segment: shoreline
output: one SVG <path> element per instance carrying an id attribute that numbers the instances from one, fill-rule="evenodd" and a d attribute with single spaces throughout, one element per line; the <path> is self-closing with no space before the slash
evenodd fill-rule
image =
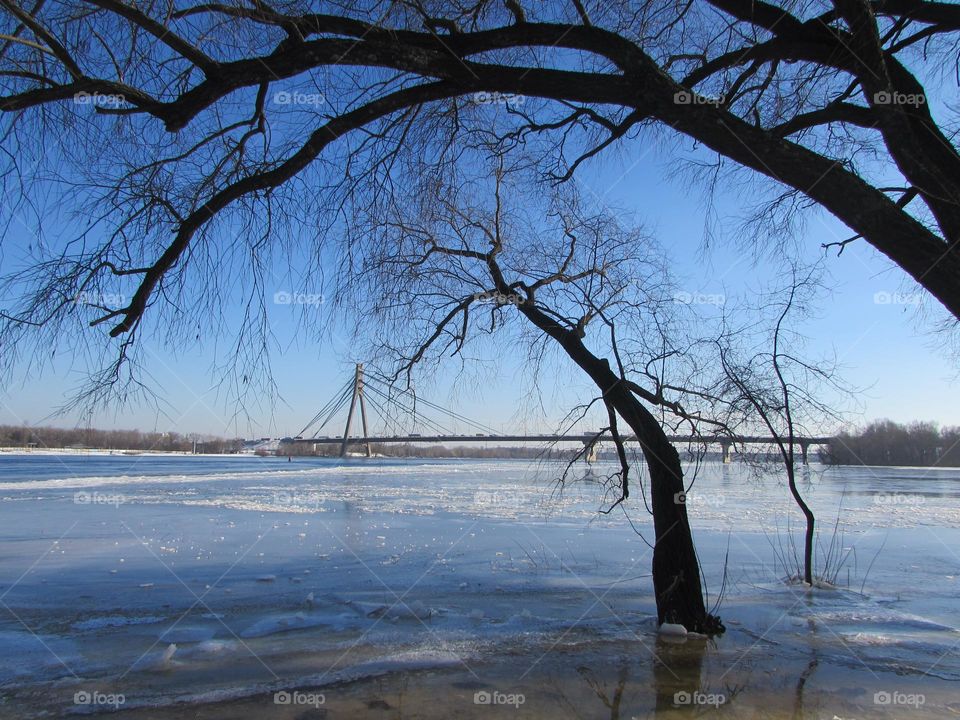
<path id="1" fill-rule="evenodd" d="M 95 448 L 36 448 L 32 449 L 20 447 L 0 447 L 0 456 L 75 456 L 79 455 L 100 456 L 147 456 L 170 457 L 255 457 L 254 453 L 193 453 L 189 451 L 133 450 Z"/>
<path id="2" fill-rule="evenodd" d="M 516 648 L 500 656 L 460 657 L 455 654 L 443 661 L 412 663 L 410 667 L 390 668 L 391 662 L 373 663 L 368 673 L 319 672 L 314 682 L 234 688 L 230 691 L 201 693 L 155 704 L 145 698 L 125 698 L 128 702 L 102 715 L 127 720 L 182 720 L 200 717 L 210 720 L 226 720 L 239 717 L 268 717 L 280 720 L 331 717 L 379 718 L 412 716 L 425 719 L 510 717 L 540 720 L 606 716 L 615 697 L 618 711 L 609 717 L 682 718 L 729 716 L 786 720 L 865 717 L 918 720 L 947 717 L 960 709 L 951 688 L 929 677 L 901 675 L 890 670 L 868 671 L 832 657 L 814 642 L 785 648 L 776 642 L 757 644 L 754 636 L 733 626 L 725 637 L 710 641 L 690 640 L 679 645 L 625 628 L 622 639 L 603 642 L 563 642 L 548 648 Z M 911 697 L 914 704 L 884 705 L 884 696 Z"/>

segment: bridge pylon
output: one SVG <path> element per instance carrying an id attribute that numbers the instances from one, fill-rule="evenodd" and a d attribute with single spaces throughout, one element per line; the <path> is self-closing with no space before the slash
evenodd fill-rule
<path id="1" fill-rule="evenodd" d="M 359 400 L 360 413 L 363 437 L 369 437 L 367 421 L 366 409 L 363 392 L 363 363 L 356 363 L 355 376 L 353 384 L 353 393 L 344 431 L 340 451 L 340 457 L 345 457 L 349 441 L 349 437 L 355 410 Z M 366 445 L 366 453 L 367 457 L 371 457 L 372 453 L 369 441 Z"/>

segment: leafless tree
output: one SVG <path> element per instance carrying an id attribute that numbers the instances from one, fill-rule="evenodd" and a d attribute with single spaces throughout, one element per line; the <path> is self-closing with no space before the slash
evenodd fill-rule
<path id="1" fill-rule="evenodd" d="M 582 162 L 620 141 L 657 132 L 696 141 L 716 154 L 773 181 L 774 196 L 763 219 L 812 202 L 830 211 L 855 233 L 838 248 L 861 237 L 898 265 L 954 315 L 960 318 L 960 157 L 953 141 L 955 114 L 937 95 L 956 67 L 960 6 L 919 0 L 835 0 L 794 5 L 746 0 L 539 3 L 526 9 L 518 2 L 324 2 L 314 9 L 295 2 L 171 3 L 70 0 L 22 5 L 16 0 L 2 0 L 0 107 L 7 115 L 2 133 L 7 191 L 14 197 L 6 222 L 35 211 L 44 216 L 49 188 L 67 183 L 86 212 L 85 242 L 50 260 L 41 278 L 58 280 L 46 302 L 20 305 L 7 315 L 17 323 L 51 323 L 77 289 L 126 280 L 130 297 L 98 307 L 93 323 L 108 324 L 112 337 L 135 333 L 148 306 L 161 300 L 176 305 L 188 272 L 228 253 L 263 247 L 283 228 L 282 216 L 318 214 L 328 228 L 340 204 L 333 187 L 344 181 L 375 194 L 397 179 L 403 153 L 426 154 L 439 163 L 454 160 L 465 143 L 484 139 L 508 148 L 542 143 L 544 170 L 557 179 L 568 178 Z M 316 198 L 291 208 L 295 188 Z"/>
<path id="2" fill-rule="evenodd" d="M 531 181 L 529 173 L 505 170 L 501 156 L 487 175 L 480 167 L 472 181 L 459 173 L 446 177 L 426 176 L 405 196 L 386 206 L 369 206 L 352 223 L 350 267 L 342 271 L 344 300 L 358 307 L 357 314 L 381 347 L 396 363 L 391 382 L 408 380 L 422 363 L 462 354 L 469 344 L 490 335 L 505 334 L 514 353 L 525 347 L 529 361 L 536 364 L 555 346 L 592 380 L 599 393 L 587 407 L 597 405 L 607 421 L 596 437 L 613 442 L 619 460 L 617 472 L 603 479 L 607 493 L 606 513 L 629 499 L 636 469 L 629 444 L 638 443 L 649 476 L 649 507 L 654 519 L 653 574 L 659 621 L 683 624 L 693 631 L 715 633 L 723 627 L 705 608 L 698 565 L 683 496 L 686 489 L 680 456 L 664 430 L 672 422 L 723 430 L 723 424 L 701 414 L 695 406 L 701 398 L 678 372 L 688 369 L 683 333 L 668 333 L 684 306 L 676 304 L 660 250 L 640 229 L 625 228 L 611 213 L 587 207 L 572 189 L 542 188 L 544 196 L 522 191 Z"/>
<path id="3" fill-rule="evenodd" d="M 804 436 L 823 435 L 823 427 L 838 424 L 841 418 L 839 404 L 850 398 L 853 392 L 839 377 L 835 361 L 823 357 L 812 363 L 803 356 L 804 337 L 791 325 L 810 313 L 816 297 L 824 295 L 818 267 L 802 270 L 792 264 L 784 274 L 788 279 L 787 286 L 760 297 L 761 309 L 748 314 L 754 330 L 727 325 L 715 341 L 721 374 L 716 392 L 727 400 L 727 422 L 738 429 L 757 426 L 773 439 L 792 496 L 805 518 L 803 581 L 812 586 L 814 577 L 813 558 L 816 520 L 814 514 L 800 492 L 797 482 L 797 452 Z M 760 318 L 771 313 L 773 321 L 768 329 Z M 803 447 L 804 461 L 808 451 Z"/>

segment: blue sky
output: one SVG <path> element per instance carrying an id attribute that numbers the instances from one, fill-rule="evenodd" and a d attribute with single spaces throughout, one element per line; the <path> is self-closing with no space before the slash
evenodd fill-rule
<path id="1" fill-rule="evenodd" d="M 244 418 L 216 387 L 217 377 L 210 372 L 215 359 L 210 346 L 171 354 L 159 338 L 144 338 L 149 372 L 162 397 L 162 410 L 149 403 L 138 403 L 83 419 L 74 414 L 52 416 L 79 379 L 65 349 L 47 374 L 7 385 L 0 395 L 0 423 L 72 425 L 89 422 L 92 426 L 207 433 L 248 437 L 294 435 L 347 378 L 357 357 L 352 343 L 342 332 L 319 344 L 299 340 L 291 306 L 270 307 L 272 327 L 282 351 L 274 355 L 274 374 L 280 396 L 248 408 Z M 892 264 L 861 241 L 848 246 L 841 257 L 831 251 L 826 262 L 833 293 L 822 301 L 821 317 L 802 328 L 814 340 L 813 349 L 836 351 L 848 381 L 865 390 L 858 399 L 863 413 L 849 417 L 853 423 L 875 418 L 934 420 L 942 424 L 960 424 L 960 385 L 944 339 L 930 332 L 941 310 L 927 300 L 927 319 L 918 313 L 919 290 Z M 776 251 L 765 255 L 737 240 L 746 204 L 752 203 L 754 186 L 727 188 L 718 198 L 713 221 L 721 236 L 704 249 L 706 207 L 699 186 L 665 178 L 671 174 L 670 157 L 658 147 L 636 142 L 608 155 L 578 176 L 585 196 L 630 209 L 670 252 L 681 288 L 693 295 L 734 295 L 770 279 Z M 457 363 L 440 372 L 433 387 L 420 389 L 424 396 L 499 429 L 538 432 L 552 430 L 558 418 L 578 400 L 592 395 L 592 387 L 569 365 L 539 387 L 543 408 L 530 398 L 530 378 L 518 364 L 501 364 L 494 368 L 489 364 L 456 378 Z M 811 213 L 797 239 L 799 251 L 807 262 L 823 256 L 820 243 L 843 239 L 850 233 L 829 215 Z M 291 289 L 280 279 L 267 289 L 267 295 Z M 5 257 L 16 256 L 12 233 L 5 248 Z"/>

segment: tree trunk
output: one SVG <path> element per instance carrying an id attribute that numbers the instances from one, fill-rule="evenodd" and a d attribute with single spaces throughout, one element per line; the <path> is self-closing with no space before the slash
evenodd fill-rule
<path id="1" fill-rule="evenodd" d="M 651 497 L 655 534 L 652 574 L 659 623 L 679 623 L 690 631 L 719 635 L 725 630 L 719 619 L 706 611 L 701 584 L 699 567 L 686 511 L 682 468 L 679 455 L 654 415 L 644 407 L 633 393 L 612 370 L 608 361 L 595 355 L 586 348 L 579 334 L 558 324 L 556 320 L 540 311 L 531 303 L 517 306 L 521 313 L 535 325 L 559 342 L 571 359 L 588 374 L 620 417 L 626 422 L 639 440 L 650 475 Z M 624 498 L 629 495 L 629 486 L 624 478 Z"/>
<path id="2" fill-rule="evenodd" d="M 679 454 L 670 442 L 658 421 L 607 367 L 607 371 L 617 384 L 608 395 L 618 413 L 630 426 L 640 443 L 649 472 L 655 536 L 653 559 L 653 578 L 659 623 L 681 624 L 691 631 L 712 634 L 723 633 L 723 627 L 718 618 L 708 614 L 705 607 L 698 563 L 686 510 L 682 467 Z"/>
<path id="3" fill-rule="evenodd" d="M 787 471 L 788 473 L 788 484 L 795 501 L 805 516 L 806 524 L 804 555 L 804 580 L 808 585 L 812 585 L 812 566 L 813 546 L 815 526 L 815 516 L 800 494 L 796 485 L 795 472 L 791 458 L 788 463 Z"/>

